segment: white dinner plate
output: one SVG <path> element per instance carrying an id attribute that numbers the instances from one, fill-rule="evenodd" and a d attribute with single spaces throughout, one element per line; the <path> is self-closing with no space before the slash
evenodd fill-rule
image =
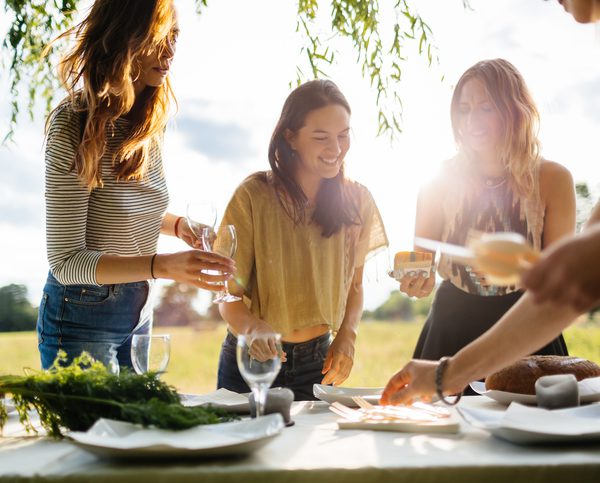
<path id="1" fill-rule="evenodd" d="M 144 459 L 205 458 L 248 454 L 262 447 L 281 432 L 284 426 L 283 417 L 279 414 L 271 414 L 260 418 L 209 425 L 203 425 L 179 431 L 146 428 L 130 423 L 100 418 L 87 432 L 71 432 L 67 435 L 75 445 L 98 456 L 116 459 Z"/>
<path id="2" fill-rule="evenodd" d="M 313 395 L 318 399 L 329 403 L 338 402 L 349 407 L 359 407 L 353 400 L 352 397 L 360 396 L 372 404 L 379 405 L 379 400 L 383 391 L 383 388 L 360 388 L 340 387 L 317 384 L 313 384 Z"/>
<path id="3" fill-rule="evenodd" d="M 524 406 L 520 408 L 511 407 L 506 411 L 470 408 L 461 406 L 457 407 L 457 411 L 469 424 L 488 431 L 498 438 L 519 444 L 538 444 L 581 443 L 600 441 L 600 404 L 592 404 L 585 406 L 551 411 Z M 505 413 L 516 408 L 520 414 L 518 418 L 506 418 Z M 544 412 L 541 414 L 534 413 L 535 411 Z"/>
<path id="4" fill-rule="evenodd" d="M 470 382 L 470 386 L 476 393 L 490 398 L 500 403 L 508 406 L 513 402 L 517 402 L 521 404 L 530 405 L 537 405 L 536 395 L 521 394 L 495 390 L 487 390 L 484 382 L 478 381 Z M 582 380 L 578 382 L 580 398 L 581 403 L 587 404 L 600 401 L 600 377 L 595 377 Z"/>
<path id="5" fill-rule="evenodd" d="M 206 406 L 210 405 L 214 407 L 226 410 L 230 412 L 241 414 L 250 414 L 249 394 L 241 394 L 222 388 L 212 392 L 204 394 L 179 394 L 180 398 L 184 406 Z"/>

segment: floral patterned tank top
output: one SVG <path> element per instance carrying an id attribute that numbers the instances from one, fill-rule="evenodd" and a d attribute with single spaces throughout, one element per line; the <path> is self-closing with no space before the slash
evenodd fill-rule
<path id="1" fill-rule="evenodd" d="M 444 226 L 442 234 L 442 241 L 459 245 L 467 245 L 471 238 L 482 232 L 517 232 L 524 236 L 535 250 L 541 250 L 542 244 L 543 223 L 545 208 L 540 196 L 539 185 L 539 174 L 536 170 L 532 190 L 525 196 L 519 195 L 509 177 L 504 177 L 486 180 L 465 176 L 460 181 L 454 173 L 443 204 L 444 216 Z M 517 286 L 499 287 L 482 283 L 476 273 L 470 267 L 454 263 L 448 258 L 442 255 L 437 269 L 441 276 L 463 291 L 473 294 L 486 296 L 495 295 L 504 295 L 518 290 Z"/>

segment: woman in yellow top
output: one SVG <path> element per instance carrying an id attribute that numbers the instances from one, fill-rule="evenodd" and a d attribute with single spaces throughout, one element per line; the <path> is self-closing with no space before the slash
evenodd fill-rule
<path id="1" fill-rule="evenodd" d="M 295 89 L 286 100 L 269 145 L 270 171 L 254 173 L 238 187 L 228 206 L 222 223 L 235 225 L 238 241 L 235 281 L 229 281 L 230 292 L 244 297 L 242 301 L 220 304 L 220 311 L 230 328 L 222 346 L 218 375 L 218 386 L 239 392 L 250 392 L 236 367 L 236 334 L 282 333 L 284 354 L 282 368 L 273 385 L 288 387 L 294 391 L 296 400 L 313 400 L 312 387 L 314 383 L 341 384 L 348 377 L 353 364 L 354 346 L 363 305 L 362 275 L 365 256 L 388 243 L 379 212 L 369 191 L 363 186 L 346 178 L 344 174 L 344 158 L 350 146 L 350 106 L 333 81 L 313 80 Z"/>

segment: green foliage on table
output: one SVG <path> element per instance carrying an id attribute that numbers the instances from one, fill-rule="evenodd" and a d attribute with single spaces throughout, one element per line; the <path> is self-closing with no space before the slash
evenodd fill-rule
<path id="1" fill-rule="evenodd" d="M 325 44 L 335 37 L 348 39 L 357 55 L 356 60 L 361 69 L 363 77 L 368 79 L 375 92 L 375 102 L 378 109 L 379 133 L 387 133 L 393 138 L 401 129 L 400 121 L 402 109 L 400 83 L 409 45 L 413 44 L 420 55 L 426 57 L 430 65 L 436 57 L 435 48 L 431 42 L 432 32 L 428 25 L 407 0 L 331 0 L 331 11 L 327 22 L 330 26 L 326 32 L 317 29 L 319 8 L 325 2 L 317 0 L 298 0 L 298 15 L 297 30 L 304 38 L 304 46 L 300 52 L 301 58 L 306 60 L 308 66 L 297 65 L 297 83 L 312 77 L 328 77 L 323 66 L 334 62 L 336 51 Z M 43 50 L 59 34 L 65 31 L 73 25 L 77 8 L 82 5 L 82 0 L 4 0 L 4 8 L 11 20 L 9 31 L 2 45 L 3 68 L 9 74 L 11 117 L 5 140 L 12 139 L 21 105 L 27 102 L 27 110 L 32 119 L 35 102 L 38 96 L 45 101 L 47 112 L 51 109 L 58 86 L 54 69 L 60 57 L 62 45 L 53 45 L 46 57 L 42 57 Z M 196 10 L 199 14 L 207 7 L 207 0 L 195 0 Z M 384 31 L 381 20 L 384 16 L 393 20 L 388 31 Z M 27 92 L 19 94 L 19 86 L 27 85 Z M 8 70 L 5 64 L 8 56 Z"/>
<path id="2" fill-rule="evenodd" d="M 103 365 L 84 353 L 69 365 L 65 365 L 67 360 L 63 351 L 59 356 L 50 370 L 23 376 L 0 376 L 0 393 L 11 393 L 21 421 L 28 431 L 36 431 L 29 419 L 28 411 L 35 409 L 39 415 L 41 424 L 50 436 L 62 437 L 62 428 L 79 431 L 86 431 L 100 418 L 114 419 L 142 425 L 174 430 L 185 429 L 204 424 L 213 424 L 233 420 L 234 416 L 222 410 L 210 407 L 187 407 L 183 406 L 175 389 L 159 379 L 156 373 L 137 374 L 124 369 L 119 377 L 111 373 Z M 0 403 L 0 430 L 7 420 L 6 408 Z"/>

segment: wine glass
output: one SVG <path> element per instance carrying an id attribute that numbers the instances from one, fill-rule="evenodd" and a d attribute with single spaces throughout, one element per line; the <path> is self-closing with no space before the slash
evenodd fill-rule
<path id="1" fill-rule="evenodd" d="M 263 333 L 252 335 L 239 335 L 237 339 L 237 360 L 238 368 L 243 378 L 251 389 L 253 393 L 256 407 L 256 416 L 257 418 L 263 415 L 267 392 L 269 388 L 275 379 L 281 367 L 281 335 L 276 333 Z M 277 350 L 277 355 L 264 361 L 260 361 L 251 355 L 251 346 L 256 343 L 267 345 L 270 341 L 274 343 Z"/>
<path id="2" fill-rule="evenodd" d="M 81 346 L 81 353 L 87 353 L 93 361 L 98 361 L 104 365 L 109 373 L 119 376 L 120 372 L 120 368 L 118 358 L 118 345 L 113 343 L 83 343 Z M 86 364 L 81 367 L 88 367 Z"/>
<path id="3" fill-rule="evenodd" d="M 134 334 L 132 338 L 131 351 L 131 357 L 133 366 L 136 373 L 140 374 L 148 372 L 153 372 L 159 374 L 164 373 L 168 365 L 170 358 L 170 335 Z"/>
<path id="4" fill-rule="evenodd" d="M 202 234 L 204 228 L 210 228 L 214 230 L 216 223 L 217 215 L 217 211 L 214 205 L 207 201 L 200 201 L 198 202 L 191 202 L 187 204 L 186 211 L 186 220 L 190 229 L 201 244 Z"/>
<path id="5" fill-rule="evenodd" d="M 201 238 L 203 246 L 206 251 L 214 252 L 232 259 L 236 251 L 237 245 L 236 229 L 234 225 L 222 225 L 215 231 L 209 228 L 204 228 L 202 234 Z M 241 298 L 229 293 L 227 283 L 225 282 L 223 291 L 218 294 L 213 301 L 214 303 L 231 302 L 242 300 Z"/>

